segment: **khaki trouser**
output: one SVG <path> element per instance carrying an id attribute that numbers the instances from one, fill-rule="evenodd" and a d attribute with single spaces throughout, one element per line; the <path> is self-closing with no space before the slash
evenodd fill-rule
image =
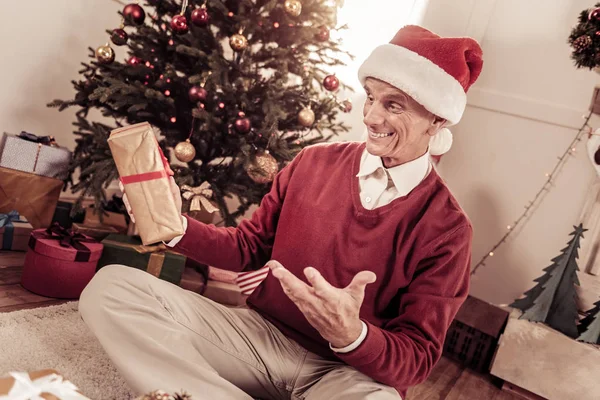
<path id="1" fill-rule="evenodd" d="M 110 265 L 101 269 L 86 288 L 81 296 L 79 309 L 83 318 L 132 389 L 140 394 L 157 389 L 174 392 L 184 390 L 191 394 L 193 399 L 280 399 L 343 400 L 364 399 L 374 400 L 401 399 L 396 390 L 375 381 L 351 367 L 339 362 L 326 360 L 308 351 L 284 335 L 255 311 L 245 308 L 228 308 L 199 295 L 158 279 L 143 271 L 118 265 Z"/>

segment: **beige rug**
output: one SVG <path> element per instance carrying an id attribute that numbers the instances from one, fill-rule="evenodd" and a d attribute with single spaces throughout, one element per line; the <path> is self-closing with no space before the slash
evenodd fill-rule
<path id="1" fill-rule="evenodd" d="M 61 305 L 6 313 L 0 313 L 0 377 L 11 371 L 29 371 L 49 368 L 55 369 L 76 385 L 86 395 L 93 400 L 112 399 L 130 399 L 134 396 L 103 350 L 99 343 L 89 330 L 79 315 L 76 301 Z"/>

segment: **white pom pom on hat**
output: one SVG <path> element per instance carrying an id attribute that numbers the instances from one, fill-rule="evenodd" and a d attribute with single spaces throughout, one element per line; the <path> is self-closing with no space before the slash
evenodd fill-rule
<path id="1" fill-rule="evenodd" d="M 441 128 L 436 134 L 431 137 L 429 145 L 429 154 L 436 156 L 441 155 L 449 151 L 452 145 L 453 141 L 453 136 L 450 130 L 446 128 Z"/>

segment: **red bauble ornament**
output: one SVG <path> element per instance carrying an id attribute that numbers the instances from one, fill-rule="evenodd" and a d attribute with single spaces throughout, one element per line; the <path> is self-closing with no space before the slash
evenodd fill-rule
<path id="1" fill-rule="evenodd" d="M 191 17 L 191 22 L 196 26 L 202 27 L 207 25 L 209 21 L 209 15 L 205 6 L 196 9 L 192 12 Z"/>
<path id="2" fill-rule="evenodd" d="M 591 10 L 588 16 L 588 20 L 591 21 L 599 21 L 600 19 L 600 8 L 596 8 Z"/>
<path id="3" fill-rule="evenodd" d="M 323 86 L 329 91 L 333 91 L 337 90 L 339 86 L 339 82 L 338 78 L 334 75 L 329 75 L 323 79 Z"/>
<path id="4" fill-rule="evenodd" d="M 319 31 L 316 35 L 317 40 L 324 42 L 330 39 L 330 34 L 329 29 L 325 26 L 321 26 L 319 27 Z"/>
<path id="5" fill-rule="evenodd" d="M 250 119 L 247 118 L 243 112 L 239 112 L 239 117 L 235 122 L 235 128 L 237 132 L 242 133 L 244 134 L 249 132 L 251 128 L 251 123 Z"/>
<path id="6" fill-rule="evenodd" d="M 114 29 L 111 34 L 111 40 L 115 45 L 120 46 L 124 45 L 126 44 L 128 39 L 128 35 L 125 30 L 121 29 Z"/>
<path id="7" fill-rule="evenodd" d="M 134 66 L 138 65 L 142 63 L 142 60 L 139 58 L 135 56 L 131 56 L 127 61 L 127 64 Z"/>
<path id="8" fill-rule="evenodd" d="M 184 34 L 188 32 L 188 28 L 187 19 L 184 15 L 177 15 L 172 18 L 172 19 L 170 24 L 171 28 L 175 33 L 180 34 Z"/>
<path id="9" fill-rule="evenodd" d="M 132 23 L 138 25 L 143 24 L 145 17 L 145 12 L 143 8 L 137 4 L 129 4 L 124 7 L 123 11 L 123 15 L 126 22 L 130 24 Z"/>
<path id="10" fill-rule="evenodd" d="M 207 98 L 208 92 L 203 87 L 197 86 L 192 86 L 189 90 L 188 94 L 189 96 L 190 101 L 194 102 L 203 101 Z"/>

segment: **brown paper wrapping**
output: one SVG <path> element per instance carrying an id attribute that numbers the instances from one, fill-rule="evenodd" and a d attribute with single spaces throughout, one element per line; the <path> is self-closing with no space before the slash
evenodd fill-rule
<path id="1" fill-rule="evenodd" d="M 6 213 L 12 210 L 16 210 L 27 219 L 34 229 L 46 228 L 50 226 L 54 213 L 63 185 L 63 181 L 56 179 L 2 167 L 0 167 L 0 213 Z"/>
<path id="2" fill-rule="evenodd" d="M 92 226 L 102 225 L 114 227 L 119 233 L 124 233 L 128 230 L 128 225 L 126 221 L 125 215 L 114 212 L 107 212 L 103 215 L 102 222 L 100 220 L 100 214 L 96 212 L 96 209 L 92 208 L 86 208 L 85 213 L 84 224 Z"/>
<path id="3" fill-rule="evenodd" d="M 233 306 L 240 306 L 244 305 L 248 296 L 244 295 L 238 285 L 229 283 L 208 280 L 203 294 L 206 297 L 218 303 Z"/>
<path id="4" fill-rule="evenodd" d="M 169 177 L 140 182 L 125 185 L 125 191 L 131 207 L 141 239 L 144 244 L 151 244 L 163 241 L 168 241 L 184 233 L 180 212 L 171 193 Z M 148 123 L 141 123 L 112 131 L 108 141 L 114 159 L 119 173 L 121 177 L 137 175 L 150 172 L 160 171 L 165 169 L 153 129 Z"/>

